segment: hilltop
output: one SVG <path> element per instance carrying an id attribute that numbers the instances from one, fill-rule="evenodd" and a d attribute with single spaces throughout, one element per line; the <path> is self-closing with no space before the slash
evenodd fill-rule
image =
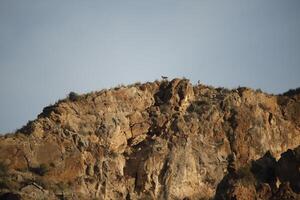
<path id="1" fill-rule="evenodd" d="M 300 199 L 300 93 L 295 90 L 279 95 L 273 95 L 243 87 L 231 90 L 224 88 L 216 88 L 199 84 L 194 86 L 186 79 L 174 79 L 130 85 L 81 95 L 70 93 L 69 97 L 43 109 L 41 114 L 15 133 L 0 137 L 0 199 L 186 199 L 268 199 L 272 200 L 287 199 Z"/>

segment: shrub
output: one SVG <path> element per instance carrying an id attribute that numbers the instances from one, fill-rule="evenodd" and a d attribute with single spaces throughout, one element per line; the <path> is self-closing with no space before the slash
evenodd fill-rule
<path id="1" fill-rule="evenodd" d="M 12 190 L 20 187 L 20 183 L 18 182 L 16 181 L 18 180 L 13 180 L 13 177 L 5 176 L 7 177 L 0 177 L 0 192 L 1 190 L 1 189 L 5 189 Z"/>
<path id="2" fill-rule="evenodd" d="M 259 88 L 255 90 L 257 91 L 255 92 L 259 93 L 263 93 L 263 91 Z"/>
<path id="3" fill-rule="evenodd" d="M 48 165 L 44 164 L 41 164 L 39 168 L 38 167 L 39 171 L 39 174 L 43 176 L 44 175 L 49 171 L 49 169 Z"/>
<path id="4" fill-rule="evenodd" d="M 45 181 L 47 180 L 45 180 L 41 177 L 36 177 L 33 182 L 45 189 L 50 189 L 48 187 L 48 183 Z"/>
<path id="5" fill-rule="evenodd" d="M 30 171 L 32 171 L 32 172 L 41 176 L 44 176 L 49 170 L 49 168 L 47 164 L 40 164 L 40 165 L 39 167 L 31 168 Z"/>
<path id="6" fill-rule="evenodd" d="M 241 179 L 241 183 L 245 185 L 248 185 L 252 183 L 252 184 L 256 184 L 256 180 L 255 177 L 251 171 L 250 165 L 249 167 L 248 165 L 243 167 L 242 167 L 237 170 L 237 174 L 240 179 Z"/>
<path id="7" fill-rule="evenodd" d="M 80 95 L 75 92 L 71 91 L 73 92 L 70 92 L 68 96 L 69 100 L 74 101 L 75 101 L 79 100 L 80 96 Z"/>
<path id="8" fill-rule="evenodd" d="M 8 171 L 7 165 L 6 165 L 2 162 L 0 162 L 0 176 L 4 176 L 7 175 L 7 171 Z"/>
<path id="9" fill-rule="evenodd" d="M 8 173 L 7 175 L 8 169 L 7 165 L 6 165 L 2 162 L 0 162 L 0 189 L 6 188 L 7 190 L 9 187 L 10 180 L 8 178 Z"/>

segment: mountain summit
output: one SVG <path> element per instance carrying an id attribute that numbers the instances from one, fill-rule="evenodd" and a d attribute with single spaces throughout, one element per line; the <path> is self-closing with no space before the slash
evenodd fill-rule
<path id="1" fill-rule="evenodd" d="M 137 84 L 81 95 L 70 93 L 69 97 L 45 108 L 37 118 L 13 134 L 8 134 L 0 137 L 0 199 L 145 199 L 194 200 L 199 199 L 234 199 L 241 200 L 268 199 L 272 200 L 300 198 L 300 116 L 300 92 L 290 92 L 283 95 L 272 95 L 242 87 L 236 89 L 214 88 L 199 84 L 194 86 L 186 79 L 175 79 L 171 81 L 166 80 Z"/>

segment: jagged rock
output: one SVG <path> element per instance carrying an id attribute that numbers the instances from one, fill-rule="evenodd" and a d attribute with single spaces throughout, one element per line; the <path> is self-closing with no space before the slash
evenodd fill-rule
<path id="1" fill-rule="evenodd" d="M 275 158 L 268 152 L 261 158 L 255 161 L 252 161 L 251 165 L 246 166 L 239 169 L 226 175 L 218 186 L 215 200 L 222 200 L 235 198 L 236 199 L 245 199 L 249 200 L 262 199 L 276 200 L 283 199 L 289 200 L 296 199 L 300 199 L 299 185 L 300 181 L 299 176 L 299 167 L 300 163 L 299 156 L 300 145 L 296 149 L 287 151 L 281 154 L 281 158 L 276 162 Z"/>
<path id="2" fill-rule="evenodd" d="M 189 199 L 272 199 L 285 198 L 289 195 L 297 199 L 299 191 L 299 149 L 291 150 L 300 145 L 300 94 L 296 92 L 285 95 L 271 95 L 246 88 L 230 90 L 199 85 L 194 86 L 186 79 L 175 79 L 171 81 L 164 80 L 151 83 L 139 84 L 91 93 L 61 100 L 54 105 L 46 107 L 36 120 L 30 122 L 16 133 L 0 137 L 0 195 L 9 195 L 14 198 L 31 199 Z"/>
<path id="3" fill-rule="evenodd" d="M 279 188 L 273 196 L 273 197 L 269 199 L 273 200 L 298 200 L 300 199 L 300 195 L 294 192 L 290 187 L 289 183 L 288 182 L 284 182 L 286 183 L 281 184 Z"/>
<path id="4" fill-rule="evenodd" d="M 287 152 L 283 153 L 276 166 L 276 173 L 281 183 L 282 182 L 289 182 L 289 186 L 291 187 L 294 192 L 300 193 L 300 146 L 293 150 L 289 149 Z"/>

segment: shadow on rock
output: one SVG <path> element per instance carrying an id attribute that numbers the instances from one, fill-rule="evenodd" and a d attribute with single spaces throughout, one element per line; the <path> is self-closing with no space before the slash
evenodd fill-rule
<path id="1" fill-rule="evenodd" d="M 289 150 L 281 155 L 281 157 L 276 163 L 276 159 L 268 152 L 262 157 L 259 159 L 251 162 L 251 164 L 233 170 L 223 178 L 221 182 L 218 184 L 215 197 L 215 200 L 223 200 L 227 199 L 238 200 L 267 199 L 271 200 L 284 199 L 300 199 L 300 174 L 299 170 L 300 164 L 300 146 L 293 150 Z"/>

